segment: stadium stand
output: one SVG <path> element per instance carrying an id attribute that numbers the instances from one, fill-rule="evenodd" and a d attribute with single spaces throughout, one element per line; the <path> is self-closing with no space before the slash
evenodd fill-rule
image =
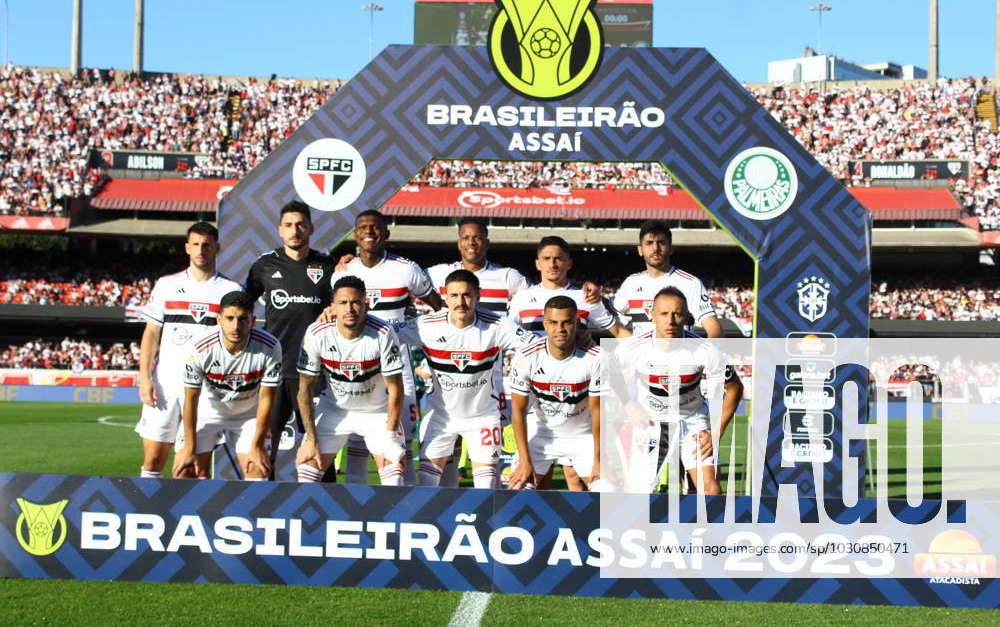
<path id="1" fill-rule="evenodd" d="M 101 344 L 83 339 L 71 339 L 67 337 L 60 341 L 56 340 L 48 341 L 38 338 L 20 345 L 10 345 L 0 348 L 0 368 L 30 369 L 54 369 L 80 371 L 85 370 L 133 370 L 138 368 L 139 358 L 139 344 L 133 341 L 128 344 L 118 342 L 105 349 Z"/>
<path id="2" fill-rule="evenodd" d="M 216 177 L 239 179 L 312 114 L 341 83 L 276 79 L 248 79 L 240 85 L 206 76 L 134 76 L 86 71 L 80 79 L 27 67 L 5 66 L 0 73 L 0 214 L 63 215 L 66 198 L 93 195 L 107 173 L 87 166 L 90 148 L 199 152 L 208 157 L 189 173 L 192 178 Z M 867 86 L 827 89 L 755 88 L 752 94 L 844 183 L 862 186 L 869 183 L 848 170 L 848 162 L 860 159 L 969 159 L 973 164 L 972 177 L 949 182 L 965 208 L 978 217 L 982 229 L 1000 229 L 1000 213 L 996 200 L 1000 190 L 1000 140 L 988 120 L 976 118 L 977 98 L 990 89 L 987 83 L 968 78 L 911 84 L 880 91 Z M 413 180 L 429 186 L 508 187 L 564 187 L 588 189 L 650 189 L 672 185 L 669 176 L 656 164 L 611 164 L 433 161 Z"/>

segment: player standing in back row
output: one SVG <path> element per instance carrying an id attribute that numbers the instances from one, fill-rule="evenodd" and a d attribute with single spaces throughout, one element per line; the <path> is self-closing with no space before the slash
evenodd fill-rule
<path id="1" fill-rule="evenodd" d="M 143 404 L 140 420 L 135 430 L 143 439 L 143 462 L 140 477 L 161 478 L 172 444 L 176 441 L 181 420 L 181 407 L 184 397 L 182 378 L 184 363 L 192 340 L 206 332 L 208 326 L 216 325 L 219 300 L 229 292 L 239 289 L 239 285 L 216 272 L 216 258 L 219 251 L 217 227 L 205 222 L 198 222 L 187 229 L 185 250 L 189 258 L 189 266 L 184 271 L 162 277 L 156 282 L 149 301 L 140 314 L 146 321 L 140 348 L 140 397 Z"/>
<path id="2" fill-rule="evenodd" d="M 645 262 L 646 270 L 628 276 L 618 290 L 613 300 L 614 308 L 631 320 L 633 333 L 637 335 L 653 329 L 652 311 L 654 296 L 665 287 L 675 287 L 684 294 L 695 324 L 702 326 L 709 338 L 722 337 L 722 328 L 716 316 L 709 296 L 703 284 L 698 278 L 671 265 L 670 261 L 672 238 L 670 228 L 663 221 L 649 220 L 640 225 L 638 252 Z"/>
<path id="3" fill-rule="evenodd" d="M 294 414 L 301 428 L 301 420 L 297 406 L 299 375 L 297 371 L 297 359 L 305 331 L 331 301 L 331 289 L 329 281 L 335 264 L 332 258 L 309 248 L 310 238 L 314 230 L 308 205 L 298 201 L 291 201 L 280 209 L 278 230 L 283 246 L 260 256 L 251 266 L 246 282 L 246 291 L 254 301 L 263 295 L 265 303 L 265 329 L 279 339 L 283 347 L 282 384 L 277 392 L 276 405 L 270 430 L 273 445 L 270 452 L 273 467 L 284 427 Z"/>
<path id="4" fill-rule="evenodd" d="M 442 306 L 442 301 L 424 270 L 414 262 L 385 250 L 390 234 L 386 217 L 377 210 L 365 210 L 356 216 L 354 234 L 358 255 L 346 261 L 342 259 L 337 271 L 330 280 L 332 285 L 343 276 L 355 275 L 365 283 L 367 292 L 366 299 L 368 314 L 390 324 L 404 322 L 406 308 L 414 298 L 419 298 L 436 310 Z M 412 461 L 412 440 L 414 436 L 418 414 L 414 379 L 408 351 L 402 351 L 404 396 L 402 421 L 407 444 L 407 458 L 404 465 L 404 485 L 415 485 L 415 480 Z M 367 479 L 368 452 L 360 438 L 352 437 L 348 442 L 346 479 L 348 483 L 365 483 Z"/>

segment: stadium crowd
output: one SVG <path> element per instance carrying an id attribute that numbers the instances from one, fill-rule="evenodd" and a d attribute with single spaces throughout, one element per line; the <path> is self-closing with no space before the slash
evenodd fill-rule
<path id="1" fill-rule="evenodd" d="M 82 339 L 71 339 L 67 337 L 60 341 L 48 341 L 38 338 L 21 345 L 9 345 L 0 350 L 0 368 L 37 369 L 61 369 L 77 371 L 88 370 L 134 370 L 138 368 L 140 351 L 139 344 L 133 341 L 128 344 L 118 342 L 105 349 L 101 344 Z"/>
<path id="2" fill-rule="evenodd" d="M 136 308 L 144 305 L 150 294 L 155 278 L 177 263 L 173 257 L 162 255 L 131 256 L 129 263 L 119 263 L 112 259 L 92 260 L 82 265 L 73 256 L 47 253 L 45 264 L 40 264 L 36 255 L 10 253 L 0 263 L 0 304 L 55 304 L 89 306 L 117 306 Z M 938 320 L 990 320 L 1000 318 L 1000 283 L 959 277 L 951 279 L 925 279 L 880 280 L 872 283 L 870 314 L 872 318 Z M 717 314 L 723 319 L 752 318 L 754 296 L 752 286 L 731 284 L 719 279 L 707 279 L 707 287 Z M 594 279 L 601 287 L 603 295 L 610 299 L 625 277 L 609 274 Z"/>
<path id="3" fill-rule="evenodd" d="M 313 113 L 342 82 L 249 79 L 239 88 L 207 76 L 115 77 L 114 72 L 84 71 L 78 79 L 9 64 L 0 70 L 0 214 L 62 214 L 62 198 L 93 194 L 105 173 L 88 167 L 89 150 L 94 148 L 197 152 L 205 155 L 190 176 L 240 178 Z M 970 78 L 909 85 L 887 91 L 865 87 L 832 88 L 828 91 L 771 88 L 754 90 L 755 98 L 838 178 L 849 185 L 867 184 L 848 168 L 849 161 L 863 159 L 970 159 L 974 165 L 971 178 L 951 181 L 954 192 L 986 229 L 1000 229 L 1000 136 L 975 117 L 976 98 L 984 86 Z M 431 186 L 608 188 L 613 189 L 670 187 L 671 179 L 658 165 L 645 163 L 557 163 L 433 161 L 413 179 L 418 183 Z"/>

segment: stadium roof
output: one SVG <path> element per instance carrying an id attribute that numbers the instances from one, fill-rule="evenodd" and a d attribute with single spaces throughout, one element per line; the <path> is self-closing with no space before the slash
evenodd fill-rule
<path id="1" fill-rule="evenodd" d="M 216 212 L 218 201 L 239 181 L 220 179 L 179 179 L 166 178 L 153 180 L 129 179 L 112 179 L 105 184 L 100 191 L 90 202 L 91 207 L 103 209 L 149 211 Z"/>
<path id="2" fill-rule="evenodd" d="M 615 219 L 638 220 L 653 218 L 673 220 L 710 220 L 708 216 L 688 193 L 682 189 L 659 186 L 655 189 L 485 188 L 436 187 L 406 185 L 382 207 L 386 214 L 402 216 L 452 217 L 458 215 L 511 218 L 549 218 L 571 220 Z M 219 179 L 164 179 L 151 180 L 131 179 L 114 179 L 108 182 L 90 202 L 91 206 L 101 209 L 144 211 L 215 212 L 217 201 L 239 181 Z M 861 204 L 872 212 L 875 220 L 918 220 L 967 221 L 971 219 L 948 189 L 938 188 L 852 187 L 848 189 Z"/>

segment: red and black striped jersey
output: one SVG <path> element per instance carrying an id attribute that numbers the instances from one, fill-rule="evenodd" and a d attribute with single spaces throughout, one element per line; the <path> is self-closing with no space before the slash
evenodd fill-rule
<path id="1" fill-rule="evenodd" d="M 501 266 L 488 261 L 482 267 L 474 273 L 480 283 L 480 298 L 479 307 L 502 315 L 507 313 L 511 298 L 522 289 L 528 288 L 529 284 L 523 275 L 515 269 Z M 445 280 L 450 273 L 464 267 L 461 261 L 448 264 L 438 264 L 428 269 L 428 273 L 432 282 L 443 298 L 445 294 Z"/>
<path id="2" fill-rule="evenodd" d="M 330 393 L 326 400 L 345 410 L 372 412 L 385 412 L 387 408 L 387 391 L 385 377 L 401 373 L 403 366 L 398 338 L 390 325 L 372 316 L 366 316 L 363 332 L 357 337 L 348 339 L 338 331 L 336 323 L 315 323 L 309 326 L 304 337 L 298 363 L 298 372 L 313 376 L 325 374 Z"/>
<path id="3" fill-rule="evenodd" d="M 366 298 L 369 314 L 384 321 L 392 323 L 400 322 L 405 319 L 405 311 L 412 297 L 423 298 L 433 291 L 433 286 L 426 272 L 413 261 L 385 251 L 382 261 L 370 268 L 364 265 L 359 257 L 352 259 L 345 270 L 334 274 L 330 280 L 332 285 L 343 276 L 354 275 L 363 280 L 367 289 Z"/>
<path id="4" fill-rule="evenodd" d="M 515 354 L 512 364 L 509 389 L 511 393 L 529 397 L 534 411 L 528 414 L 549 428 L 558 428 L 561 433 L 587 434 L 593 432 L 589 407 L 589 397 L 607 394 L 608 388 L 606 355 L 599 346 L 593 345 L 586 348 L 578 348 L 569 356 L 560 360 L 552 356 L 548 349 L 547 339 L 543 338 L 535 341 Z"/>
<path id="5" fill-rule="evenodd" d="M 523 328 L 532 332 L 540 337 L 544 336 L 543 317 L 544 307 L 547 301 L 556 296 L 567 296 L 574 299 L 578 308 L 578 317 L 585 327 L 592 331 L 605 331 L 612 328 L 617 321 L 603 301 L 595 303 L 587 303 L 582 289 L 572 284 L 551 290 L 539 284 L 519 291 L 512 299 L 508 315 L 512 318 Z"/>
<path id="6" fill-rule="evenodd" d="M 525 345 L 534 339 L 531 334 L 519 328 L 510 320 L 477 308 L 475 322 L 463 328 L 457 328 L 451 323 L 448 310 L 439 311 L 395 326 L 401 342 L 414 346 L 420 346 L 426 355 L 433 379 L 433 390 L 428 396 L 429 407 L 437 415 L 447 419 L 471 419 L 499 417 L 495 398 L 493 370 L 500 367 L 504 350 L 517 348 Z"/>
<path id="7" fill-rule="evenodd" d="M 710 342 L 685 329 L 683 338 L 674 339 L 654 338 L 654 331 L 648 331 L 620 343 L 616 351 L 617 362 L 622 364 L 629 390 L 629 396 L 648 412 L 649 418 L 662 422 L 674 422 L 690 418 L 709 417 L 709 410 L 706 398 L 718 397 L 723 384 L 736 378 L 735 370 L 728 365 L 724 356 Z"/>
<path id="8" fill-rule="evenodd" d="M 253 328 L 246 346 L 236 354 L 230 353 L 225 346 L 220 328 L 194 341 L 184 369 L 184 387 L 202 388 L 199 404 L 199 416 L 217 418 L 244 418 L 255 412 L 260 386 L 275 387 L 281 384 L 281 359 L 282 351 L 280 343 L 273 335 L 261 329 Z"/>
<path id="9" fill-rule="evenodd" d="M 675 287 L 685 295 L 688 309 L 697 324 L 705 318 L 715 314 L 709 295 L 701 281 L 696 277 L 673 266 L 667 272 L 657 277 L 650 276 L 647 271 L 635 273 L 626 278 L 616 293 L 612 302 L 615 309 L 631 321 L 633 332 L 637 335 L 653 329 L 651 314 L 653 302 L 657 293 L 667 287 Z"/>
<path id="10" fill-rule="evenodd" d="M 199 337 L 209 331 L 206 327 L 215 325 L 221 298 L 227 293 L 242 289 L 237 283 L 218 273 L 205 281 L 197 281 L 190 275 L 190 269 L 162 277 L 157 281 L 147 303 L 140 314 L 146 321 L 161 327 L 160 345 L 154 374 L 161 386 L 169 393 L 180 393 L 185 361 L 193 338 Z"/>

